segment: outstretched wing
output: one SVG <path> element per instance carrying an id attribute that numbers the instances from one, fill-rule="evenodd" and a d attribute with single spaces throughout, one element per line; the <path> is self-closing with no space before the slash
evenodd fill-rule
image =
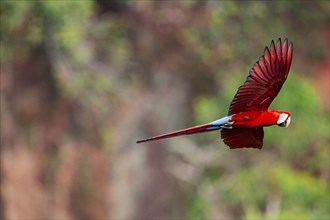
<path id="1" fill-rule="evenodd" d="M 221 137 L 226 145 L 228 145 L 231 149 L 240 148 L 257 148 L 261 149 L 263 144 L 263 138 L 264 134 L 263 129 L 262 127 L 248 128 L 239 127 L 235 127 L 231 129 L 222 129 L 221 132 Z"/>
<path id="2" fill-rule="evenodd" d="M 262 111 L 267 110 L 269 106 L 280 90 L 287 77 L 291 65 L 293 49 L 292 42 L 289 46 L 286 38 L 282 46 L 281 39 L 277 40 L 276 47 L 274 41 L 271 42 L 270 50 L 266 47 L 263 55 L 250 71 L 249 75 L 244 84 L 240 86 L 229 108 L 229 115 L 241 112 L 250 111 Z"/>

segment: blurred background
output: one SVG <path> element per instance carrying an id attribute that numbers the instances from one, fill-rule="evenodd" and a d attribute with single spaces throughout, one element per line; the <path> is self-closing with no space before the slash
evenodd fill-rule
<path id="1" fill-rule="evenodd" d="M 83 1 L 0 1 L 1 77 L 1 202 L 0 211 L 2 219 L 214 219 L 329 219 L 329 55 L 330 51 L 329 21 L 330 1 L 148 1 L 103 0 Z M 135 142 L 139 139 L 212 121 L 226 115 L 229 105 L 239 86 L 245 81 L 250 69 L 263 53 L 264 47 L 280 37 L 294 43 L 293 61 L 288 79 L 270 108 L 292 112 L 292 122 L 289 128 L 270 127 L 265 129 L 263 150 L 249 149 L 231 150 L 222 143 L 219 131 L 136 145 Z"/>

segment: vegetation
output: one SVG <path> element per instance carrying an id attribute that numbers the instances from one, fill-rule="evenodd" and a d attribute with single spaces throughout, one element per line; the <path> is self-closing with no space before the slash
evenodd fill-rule
<path id="1" fill-rule="evenodd" d="M 0 219 L 41 219 L 48 218 L 69 219 L 263 219 L 329 219 L 330 208 L 329 95 L 329 33 L 330 1 L 198 1 L 137 1 L 129 0 L 100 1 L 6 1 L 0 1 L 1 115 L 1 192 Z M 179 138 L 140 145 L 134 144 L 137 139 L 211 121 L 226 115 L 230 103 L 238 88 L 245 80 L 250 69 L 262 53 L 265 46 L 280 37 L 289 39 L 294 45 L 293 61 L 289 77 L 270 109 L 288 110 L 292 115 L 290 128 L 270 127 L 266 129 L 263 150 L 247 149 L 231 150 L 222 143 L 217 132 Z"/>

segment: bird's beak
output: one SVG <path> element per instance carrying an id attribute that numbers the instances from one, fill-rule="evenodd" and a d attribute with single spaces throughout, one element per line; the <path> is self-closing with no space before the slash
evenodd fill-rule
<path id="1" fill-rule="evenodd" d="M 291 121 L 291 117 L 290 116 L 286 119 L 285 128 L 289 126 Z"/>

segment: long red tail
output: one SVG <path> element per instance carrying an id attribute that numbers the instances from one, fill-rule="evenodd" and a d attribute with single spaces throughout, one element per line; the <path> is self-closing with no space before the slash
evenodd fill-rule
<path id="1" fill-rule="evenodd" d="M 157 136 L 137 141 L 136 143 L 141 143 L 156 140 L 174 137 L 184 135 L 194 134 L 197 133 L 208 132 L 220 129 L 221 127 L 216 125 L 206 124 L 202 125 L 200 125 L 193 127 L 180 130 Z"/>

